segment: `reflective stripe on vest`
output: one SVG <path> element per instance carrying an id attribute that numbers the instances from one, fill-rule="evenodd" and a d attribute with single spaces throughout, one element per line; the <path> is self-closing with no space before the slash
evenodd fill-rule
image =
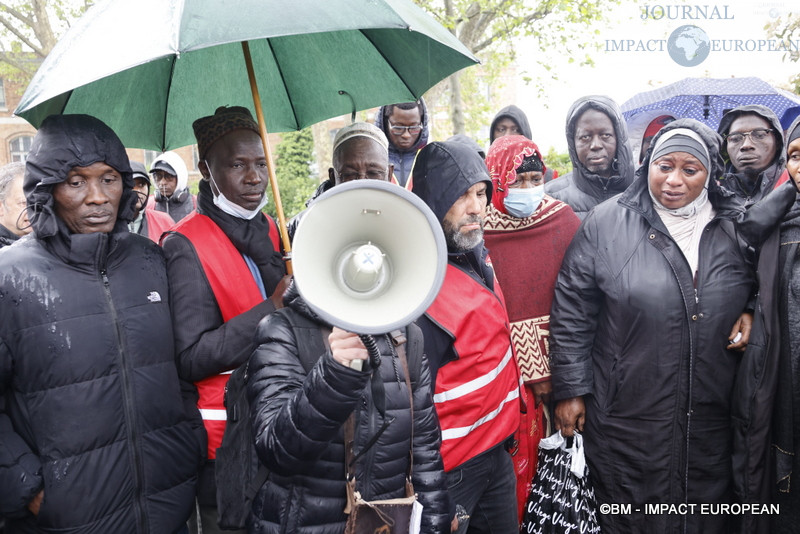
<path id="1" fill-rule="evenodd" d="M 195 249 L 225 322 L 252 308 L 263 301 L 260 291 L 243 257 L 224 233 L 209 217 L 193 212 L 173 227 L 173 231 L 182 234 L 190 240 Z M 225 425 L 224 391 L 231 371 L 227 371 L 195 382 L 199 396 L 197 405 L 200 410 L 208 436 L 208 459 L 216 458 L 216 449 L 220 446 Z M 272 237 L 275 225 L 271 218 L 267 217 L 270 224 L 270 237 Z M 270 246 L 270 242 L 263 245 Z"/>
<path id="2" fill-rule="evenodd" d="M 496 280 L 494 293 L 454 265 L 449 264 L 443 286 L 434 303 L 426 312 L 432 320 L 454 338 L 454 348 L 459 358 L 444 365 L 438 370 L 434 398 L 442 430 L 442 444 L 441 449 L 445 470 L 449 471 L 473 457 L 500 443 L 513 434 L 519 425 L 520 410 L 519 397 L 520 379 L 510 339 L 510 327 L 501 290 Z"/>

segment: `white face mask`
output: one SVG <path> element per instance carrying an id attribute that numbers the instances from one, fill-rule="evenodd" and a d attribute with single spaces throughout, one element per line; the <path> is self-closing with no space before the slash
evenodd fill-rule
<path id="1" fill-rule="evenodd" d="M 210 166 L 205 159 L 212 187 L 213 201 L 216 206 L 222 211 L 227 214 L 245 220 L 250 220 L 254 218 L 269 201 L 265 192 L 259 205 L 254 210 L 248 210 L 226 198 L 216 183 L 211 172 Z"/>
<path id="2" fill-rule="evenodd" d="M 509 215 L 519 218 L 523 218 L 528 217 L 534 213 L 543 199 L 544 195 L 544 184 L 531 188 L 508 188 L 508 194 L 504 200 L 504 205 Z"/>

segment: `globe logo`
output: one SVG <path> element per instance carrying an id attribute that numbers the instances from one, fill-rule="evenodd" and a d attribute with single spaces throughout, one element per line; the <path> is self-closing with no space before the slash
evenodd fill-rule
<path id="1" fill-rule="evenodd" d="M 667 47 L 670 57 L 678 64 L 685 67 L 694 67 L 700 64 L 708 57 L 710 50 L 710 40 L 705 31 L 698 27 L 693 25 L 685 25 L 674 30 L 668 39 Z"/>

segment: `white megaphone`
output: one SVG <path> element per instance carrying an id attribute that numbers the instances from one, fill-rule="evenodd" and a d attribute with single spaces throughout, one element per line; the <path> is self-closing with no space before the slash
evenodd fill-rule
<path id="1" fill-rule="evenodd" d="M 300 294 L 320 318 L 332 325 L 357 334 L 383 334 L 407 325 L 423 314 L 435 299 L 443 281 L 447 263 L 447 251 L 444 236 L 438 219 L 421 199 L 398 185 L 375 180 L 358 180 L 335 186 L 315 200 L 302 216 L 294 236 L 292 256 L 295 283 Z"/>

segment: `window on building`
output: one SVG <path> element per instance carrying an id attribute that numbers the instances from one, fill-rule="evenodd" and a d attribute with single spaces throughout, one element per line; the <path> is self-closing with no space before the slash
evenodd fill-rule
<path id="1" fill-rule="evenodd" d="M 9 144 L 10 162 L 25 162 L 30 151 L 33 136 L 27 135 L 21 135 L 10 140 Z"/>

